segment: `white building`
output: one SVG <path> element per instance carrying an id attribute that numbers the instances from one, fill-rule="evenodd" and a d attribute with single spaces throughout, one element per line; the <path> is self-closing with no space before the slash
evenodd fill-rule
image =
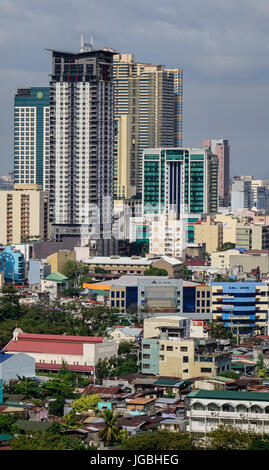
<path id="1" fill-rule="evenodd" d="M 187 428 L 187 432 L 208 433 L 216 429 L 221 425 L 231 425 L 247 432 L 269 433 L 269 393 L 251 392 L 238 392 L 223 390 L 193 390 L 185 399 L 185 405 L 187 409 L 187 418 L 189 422 Z"/>
<path id="2" fill-rule="evenodd" d="M 17 328 L 13 332 L 13 338 L 7 345 L 4 350 L 9 353 L 15 354 L 23 352 L 35 359 L 36 369 L 43 370 L 59 370 L 62 366 L 64 362 L 69 370 L 80 372 L 91 373 L 94 371 L 94 367 L 100 358 L 102 360 L 117 355 L 117 347 L 116 342 L 105 337 L 72 336 L 66 335 L 26 334 L 21 329 Z"/>

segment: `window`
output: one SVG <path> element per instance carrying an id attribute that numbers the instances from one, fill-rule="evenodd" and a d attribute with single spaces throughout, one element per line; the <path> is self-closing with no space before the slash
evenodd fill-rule
<path id="1" fill-rule="evenodd" d="M 201 373 L 211 373 L 212 371 L 212 369 L 210 368 L 201 368 Z"/>
<path id="2" fill-rule="evenodd" d="M 183 352 L 187 352 L 188 351 L 188 347 L 186 347 L 182 346 L 181 348 L 180 346 L 180 351 Z"/>
<path id="3" fill-rule="evenodd" d="M 148 364 L 143 364 L 143 368 L 145 369 L 149 369 L 150 367 L 150 365 Z"/>
<path id="4" fill-rule="evenodd" d="M 166 350 L 169 351 L 173 351 L 173 346 L 167 346 Z"/>
<path id="5" fill-rule="evenodd" d="M 148 344 L 144 344 L 143 347 L 143 349 L 150 349 L 150 345 Z"/>
<path id="6" fill-rule="evenodd" d="M 189 360 L 188 356 L 183 356 L 183 363 L 188 363 L 189 361 Z"/>
<path id="7" fill-rule="evenodd" d="M 145 359 L 149 359 L 150 358 L 150 354 L 143 354 L 143 358 Z"/>

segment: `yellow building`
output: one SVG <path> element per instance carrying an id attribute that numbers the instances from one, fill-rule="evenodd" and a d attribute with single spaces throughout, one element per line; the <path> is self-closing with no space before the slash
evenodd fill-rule
<path id="1" fill-rule="evenodd" d="M 212 377 L 217 375 L 230 369 L 230 359 L 229 355 L 222 352 L 218 352 L 213 350 L 203 351 L 203 346 L 206 345 L 206 340 L 188 339 L 181 340 L 171 339 L 160 339 L 160 350 L 159 373 L 160 376 L 164 376 L 177 377 L 183 380 L 195 377 L 199 377 L 203 376 L 208 377 Z"/>
<path id="2" fill-rule="evenodd" d="M 221 222 L 223 226 L 223 244 L 228 243 L 236 243 L 236 230 L 237 226 L 240 221 L 240 219 L 232 214 L 216 214 L 214 218 L 215 222 Z"/>
<path id="3" fill-rule="evenodd" d="M 46 240 L 48 236 L 48 196 L 46 192 L 42 191 L 42 186 L 38 185 L 32 185 L 14 184 L 14 190 L 4 190 L 0 191 L 0 216 L 1 220 L 0 229 L 0 243 L 5 245 L 10 244 L 19 244 L 23 242 L 36 240 Z"/>
<path id="4" fill-rule="evenodd" d="M 160 335 L 161 331 L 161 327 L 166 326 L 172 328 L 178 328 L 182 327 L 183 330 L 183 323 L 187 318 L 188 317 L 168 315 L 170 316 L 165 316 L 145 318 L 144 321 L 144 326 L 143 335 L 144 339 L 149 338 L 157 337 Z"/>
<path id="5" fill-rule="evenodd" d="M 210 253 L 217 250 L 222 248 L 223 244 L 223 227 L 222 223 L 215 223 L 209 215 L 206 220 L 202 220 L 195 223 L 194 228 L 194 243 L 200 244 L 204 243 L 206 247 L 206 253 Z"/>
<path id="6" fill-rule="evenodd" d="M 63 269 L 66 262 L 71 260 L 72 261 L 76 261 L 76 256 L 74 251 L 64 250 L 59 250 L 59 251 L 47 257 L 47 263 L 51 265 L 51 273 L 58 272 L 62 274 L 63 274 Z"/>
<path id="7" fill-rule="evenodd" d="M 225 268 L 232 267 L 237 264 L 241 264 L 239 263 L 232 264 L 231 259 L 233 257 L 243 257 L 237 249 L 229 249 L 231 250 L 221 251 L 215 251 L 211 253 L 211 266 L 214 267 Z"/>

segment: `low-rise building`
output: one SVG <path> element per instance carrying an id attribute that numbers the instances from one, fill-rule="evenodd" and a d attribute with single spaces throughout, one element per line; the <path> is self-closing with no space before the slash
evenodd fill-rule
<path id="1" fill-rule="evenodd" d="M 265 433 L 269 433 L 269 393 L 242 392 L 222 390 L 194 390 L 185 398 L 186 416 L 189 422 L 186 431 L 206 434 L 216 429 L 221 425 L 230 425 L 238 427 L 246 432 Z"/>
<path id="2" fill-rule="evenodd" d="M 139 337 L 142 335 L 143 329 L 141 328 L 130 327 L 116 326 L 115 328 L 111 328 L 108 332 L 110 338 L 114 340 L 118 345 L 119 343 L 128 341 L 129 342 L 134 342 L 138 341 Z"/>
<path id="3" fill-rule="evenodd" d="M 17 380 L 18 376 L 23 377 L 35 377 L 35 359 L 29 355 L 21 352 L 17 354 L 8 353 L 4 350 L 0 350 L 0 382 L 2 378 L 3 383 L 8 384 L 12 380 Z"/>
<path id="4" fill-rule="evenodd" d="M 171 318 L 158 318 L 159 322 L 151 325 L 151 331 L 147 325 L 152 319 L 145 319 L 144 324 L 144 338 L 142 342 L 141 357 L 141 372 L 150 374 L 155 373 L 165 377 L 175 377 L 184 380 L 195 377 L 203 376 L 210 377 L 218 375 L 222 372 L 228 372 L 231 368 L 231 353 L 218 351 L 216 342 L 212 340 L 202 339 L 197 339 L 184 336 L 185 326 L 181 326 L 171 325 Z M 184 320 L 175 317 L 175 322 L 178 324 Z"/>
<path id="5" fill-rule="evenodd" d="M 36 370 L 55 371 L 60 370 L 64 363 L 68 369 L 74 371 L 93 374 L 95 366 L 99 359 L 103 360 L 111 357 L 117 355 L 117 347 L 116 342 L 105 337 L 72 336 L 66 335 L 57 335 L 35 334 L 23 333 L 22 329 L 16 328 L 13 333 L 13 339 L 5 346 L 4 350 L 8 353 L 15 354 L 23 352 L 35 359 L 35 364 Z"/>
<path id="6" fill-rule="evenodd" d="M 9 245 L 7 245 L 0 253 L 0 272 L 2 272 L 5 281 L 11 281 L 17 283 L 24 284 L 25 280 L 25 259 L 22 253 L 18 250 Z"/>
<path id="7" fill-rule="evenodd" d="M 69 279 L 64 275 L 58 272 L 53 272 L 40 281 L 41 287 L 41 292 L 49 292 L 50 300 L 52 301 L 58 299 L 62 294 L 62 290 L 69 287 Z"/>
<path id="8" fill-rule="evenodd" d="M 261 334 L 267 331 L 268 312 L 269 300 L 268 286 L 262 282 L 250 281 L 248 282 L 212 282 L 212 309 L 213 319 L 217 320 L 222 323 L 225 327 L 230 328 L 234 334 L 250 334 L 255 332 Z"/>

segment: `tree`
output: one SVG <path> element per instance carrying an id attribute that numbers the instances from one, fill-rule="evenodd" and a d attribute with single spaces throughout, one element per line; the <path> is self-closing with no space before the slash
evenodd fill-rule
<path id="1" fill-rule="evenodd" d="M 208 434 L 207 448 L 211 450 L 244 450 L 248 449 L 251 439 L 249 434 L 236 427 L 228 425 L 221 425 L 215 430 Z"/>
<path id="2" fill-rule="evenodd" d="M 0 413 L 0 434 L 5 434 L 5 433 L 14 435 L 18 430 L 15 424 L 18 418 L 16 415 L 10 414 L 6 414 Z"/>
<path id="3" fill-rule="evenodd" d="M 182 276 L 183 280 L 191 280 L 192 278 L 192 274 L 193 274 L 191 270 L 189 270 L 187 266 L 184 264 L 183 263 L 182 270 Z"/>
<path id="4" fill-rule="evenodd" d="M 260 435 L 255 435 L 251 437 L 251 441 L 249 445 L 248 450 L 269 450 L 269 436 L 267 435 L 262 436 Z"/>
<path id="5" fill-rule="evenodd" d="M 266 368 L 261 368 L 263 369 L 259 369 L 258 372 L 258 376 L 262 378 L 265 378 L 267 376 L 267 372 Z"/>
<path id="6" fill-rule="evenodd" d="M 194 434 L 186 432 L 173 432 L 162 430 L 158 430 L 150 433 L 142 432 L 136 435 L 131 437 L 124 442 L 121 446 L 121 450 L 149 451 L 179 450 L 194 450 L 199 448 L 198 442 L 198 438 Z"/>
<path id="7" fill-rule="evenodd" d="M 47 431 L 48 432 L 39 432 L 28 434 L 20 434 L 14 437 L 11 443 L 11 450 L 85 450 L 86 448 L 80 439 L 74 439 Z"/>
<path id="8" fill-rule="evenodd" d="M 11 450 L 67 450 L 67 446 L 65 442 L 57 435 L 47 432 L 37 432 L 39 433 L 24 434 L 20 434 L 14 437 L 11 443 Z"/>
<path id="9" fill-rule="evenodd" d="M 144 273 L 145 276 L 168 276 L 168 272 L 164 269 L 159 268 L 151 266 L 151 267 L 145 270 Z"/>
<path id="10" fill-rule="evenodd" d="M 222 251 L 230 250 L 231 249 L 235 249 L 236 244 L 235 243 L 227 242 L 223 244 Z"/>
<path id="11" fill-rule="evenodd" d="M 98 432 L 98 436 L 100 440 L 104 441 L 106 445 L 110 445 L 116 442 L 120 442 L 122 438 L 122 434 L 121 434 L 119 426 L 117 424 L 118 415 L 116 412 L 115 414 L 113 410 L 104 410 L 100 415 L 104 420 L 105 426 Z"/>
<path id="12" fill-rule="evenodd" d="M 211 338 L 220 340 L 221 339 L 231 339 L 232 337 L 233 336 L 231 331 L 225 327 L 223 326 L 222 322 L 218 322 L 217 320 L 214 320 L 210 322 L 209 321 L 208 325 L 211 329 L 210 332 Z"/>
<path id="13" fill-rule="evenodd" d="M 89 411 L 90 410 L 95 410 L 97 407 L 99 400 L 100 402 L 100 398 L 99 394 L 93 394 L 91 395 L 85 395 L 71 402 L 71 407 L 74 412 L 80 412 L 80 413 Z"/>
<path id="14" fill-rule="evenodd" d="M 138 344 L 134 341 L 121 341 L 118 348 L 118 354 L 121 355 L 123 354 L 124 355 L 132 353 L 135 354 L 137 353 Z"/>
<path id="15" fill-rule="evenodd" d="M 62 270 L 62 274 L 66 276 L 70 279 L 72 279 L 74 278 L 77 271 L 77 262 L 73 260 L 68 260 L 64 265 L 63 269 Z"/>
<path id="16" fill-rule="evenodd" d="M 22 313 L 20 302 L 19 304 L 20 297 L 17 290 L 11 285 L 4 285 L 1 291 L 0 304 L 0 320 L 11 319 L 15 320 L 21 317 Z"/>
<path id="17" fill-rule="evenodd" d="M 49 408 L 48 406 L 49 413 L 50 415 L 57 416 L 63 416 L 65 399 L 62 397 L 58 397 L 54 400 L 49 402 Z"/>
<path id="18" fill-rule="evenodd" d="M 257 359 L 256 366 L 258 371 L 262 369 L 264 369 L 264 361 L 263 354 L 260 352 L 258 356 L 258 361 Z"/>
<path id="19" fill-rule="evenodd" d="M 79 423 L 78 419 L 74 410 L 73 410 L 67 414 L 63 417 L 61 422 L 60 425 L 62 430 L 77 429 L 80 423 Z"/>

